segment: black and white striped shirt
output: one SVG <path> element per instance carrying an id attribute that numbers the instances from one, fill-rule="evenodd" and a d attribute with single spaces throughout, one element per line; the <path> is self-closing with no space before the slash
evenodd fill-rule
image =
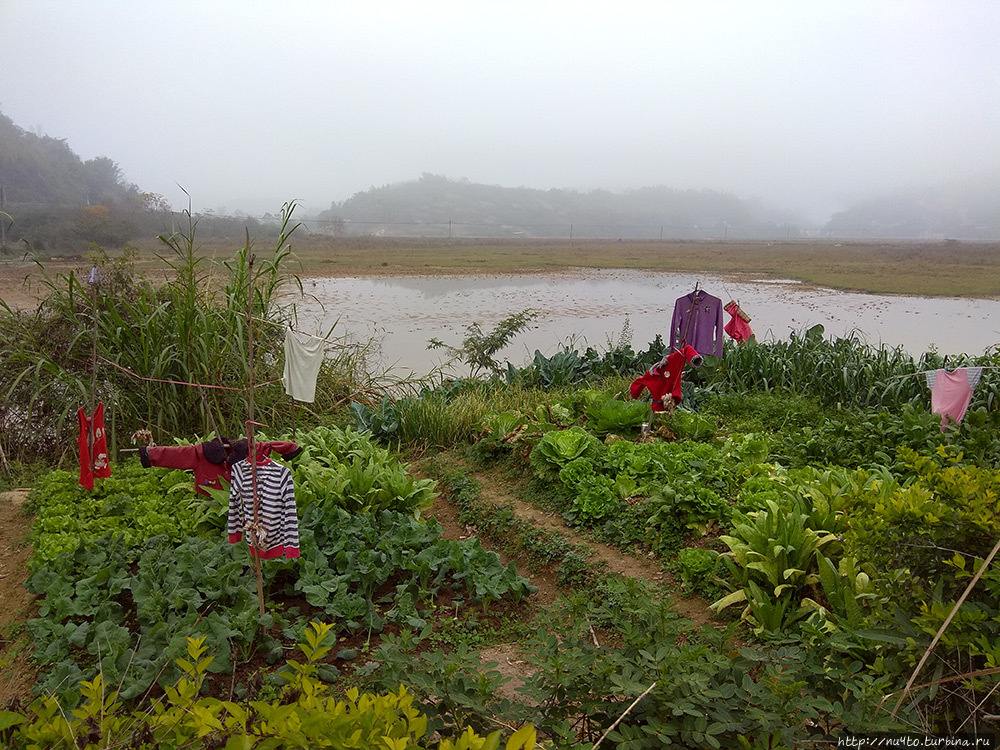
<path id="1" fill-rule="evenodd" d="M 259 520 L 266 532 L 262 550 L 251 545 L 251 553 L 263 559 L 279 557 L 298 558 L 299 554 L 298 526 L 292 476 L 288 468 L 276 462 L 266 459 L 256 466 L 257 490 L 259 501 Z M 230 490 L 228 521 L 229 542 L 234 543 L 242 541 L 246 527 L 254 522 L 254 508 L 252 468 L 247 458 L 232 466 L 232 482 Z"/>

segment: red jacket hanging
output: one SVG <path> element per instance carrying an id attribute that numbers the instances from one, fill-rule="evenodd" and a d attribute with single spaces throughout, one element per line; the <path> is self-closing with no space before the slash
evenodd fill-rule
<path id="1" fill-rule="evenodd" d="M 79 483 L 87 489 L 93 489 L 95 477 L 106 477 L 111 476 L 111 470 L 108 453 L 104 420 L 104 403 L 98 403 L 92 418 L 88 419 L 82 407 L 78 409 L 78 420 L 79 426 L 78 443 L 80 467 Z"/>
<path id="2" fill-rule="evenodd" d="M 644 389 L 648 389 L 652 397 L 652 411 L 659 412 L 667 410 L 664 397 L 668 395 L 673 399 L 671 406 L 682 401 L 682 373 L 685 364 L 690 363 L 695 366 L 701 365 L 702 357 L 692 346 L 688 345 L 681 349 L 673 352 L 655 365 L 646 373 L 633 381 L 630 387 L 630 395 L 635 399 L 640 397 Z"/>
<path id="3" fill-rule="evenodd" d="M 142 466 L 148 468 L 152 466 L 193 470 L 197 492 L 207 495 L 206 488 L 221 489 L 220 478 L 231 482 L 231 466 L 246 458 L 248 454 L 246 439 L 234 441 L 227 446 L 221 439 L 217 439 L 189 446 L 170 446 L 140 447 L 139 454 Z M 302 451 L 301 447 L 291 441 L 267 441 L 255 443 L 258 460 L 265 459 L 272 451 L 289 460 Z"/>

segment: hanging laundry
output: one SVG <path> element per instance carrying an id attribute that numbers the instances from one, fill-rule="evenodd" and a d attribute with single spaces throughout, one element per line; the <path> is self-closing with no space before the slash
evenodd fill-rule
<path id="1" fill-rule="evenodd" d="M 78 419 L 79 427 L 78 442 L 80 467 L 79 484 L 88 489 L 93 489 L 95 476 L 102 478 L 111 476 L 111 470 L 107 446 L 104 419 L 104 404 L 99 402 L 92 417 L 88 419 L 82 407 L 78 409 Z"/>
<path id="2" fill-rule="evenodd" d="M 952 372 L 940 369 L 926 373 L 927 384 L 931 391 L 931 412 L 941 415 L 941 432 L 945 431 L 949 419 L 956 424 L 960 424 L 970 404 L 973 392 L 981 377 L 983 367 L 972 367 L 968 368 L 959 368 Z"/>
<path id="3" fill-rule="evenodd" d="M 725 312 L 732 316 L 729 322 L 725 324 L 724 331 L 733 339 L 739 343 L 745 342 L 754 336 L 749 324 L 751 319 L 733 299 L 724 308 Z"/>
<path id="4" fill-rule="evenodd" d="M 248 457 L 247 439 L 232 441 L 216 438 L 210 441 L 188 446 L 168 446 L 140 447 L 139 454 L 141 464 L 145 469 L 153 466 L 194 471 L 195 489 L 201 494 L 208 495 L 206 488 L 221 489 L 221 478 L 231 482 L 231 467 Z M 296 443 L 288 441 L 264 441 L 254 443 L 258 459 L 262 460 L 274 452 L 286 459 L 294 458 L 303 450 Z"/>
<path id="5" fill-rule="evenodd" d="M 288 468 L 268 459 L 264 459 L 253 468 L 247 459 L 233 465 L 228 514 L 228 536 L 230 543 L 239 543 L 244 537 L 244 531 L 252 554 L 262 559 L 270 559 L 280 557 L 296 558 L 300 556 L 297 517 L 292 476 Z M 257 494 L 259 502 L 258 525 L 254 521 L 253 469 L 256 473 Z"/>
<path id="6" fill-rule="evenodd" d="M 324 340 L 288 328 L 285 333 L 284 353 L 285 357 L 283 376 L 286 394 L 298 401 L 312 403 L 315 399 L 315 392 L 318 375 L 324 356 Z"/>
<path id="7" fill-rule="evenodd" d="M 679 349 L 687 345 L 693 346 L 700 354 L 721 357 L 723 353 L 723 312 L 721 300 L 700 289 L 676 299 L 670 327 L 670 348 Z"/>
<path id="8" fill-rule="evenodd" d="M 702 362 L 702 356 L 689 344 L 682 349 L 671 353 L 656 364 L 646 373 L 633 381 L 630 387 L 630 393 L 633 399 L 641 397 L 643 390 L 649 390 L 652 397 L 652 411 L 656 412 L 671 411 L 682 399 L 682 373 L 685 364 L 689 363 L 698 367 Z"/>

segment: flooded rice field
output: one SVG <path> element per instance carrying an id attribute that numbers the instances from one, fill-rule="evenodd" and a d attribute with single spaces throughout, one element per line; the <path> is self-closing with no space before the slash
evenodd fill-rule
<path id="1" fill-rule="evenodd" d="M 659 333 L 666 339 L 675 299 L 692 291 L 696 284 L 725 303 L 734 298 L 752 318 L 750 325 L 759 340 L 782 339 L 816 324 L 824 325 L 827 337 L 852 334 L 873 345 L 901 346 L 915 356 L 933 347 L 944 354 L 979 354 L 1000 344 L 1000 300 L 872 295 L 806 287 L 790 280 L 735 279 L 700 275 L 620 270 L 585 270 L 547 274 L 410 277 L 320 278 L 302 280 L 307 297 L 295 300 L 300 329 L 323 334 L 337 321 L 334 335 L 348 334 L 357 342 L 372 340 L 377 344 L 377 364 L 401 374 L 425 374 L 448 357 L 443 350 L 428 350 L 428 339 L 437 338 L 459 347 L 468 325 L 476 321 L 487 332 L 504 317 L 531 307 L 539 312 L 530 329 L 518 335 L 500 357 L 522 365 L 538 349 L 549 356 L 568 343 L 582 350 L 589 345 L 601 351 L 618 342 L 627 324 L 634 349 L 643 349 Z"/>

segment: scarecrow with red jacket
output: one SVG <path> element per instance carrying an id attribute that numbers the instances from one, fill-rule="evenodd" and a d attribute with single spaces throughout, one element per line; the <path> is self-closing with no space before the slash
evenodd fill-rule
<path id="1" fill-rule="evenodd" d="M 651 411 L 672 413 L 677 404 L 682 401 L 682 373 L 685 365 L 689 363 L 693 366 L 700 366 L 703 358 L 692 346 L 687 345 L 672 352 L 651 367 L 649 371 L 633 381 L 630 387 L 630 393 L 633 399 L 640 398 L 644 390 L 648 390 L 652 397 Z"/>

